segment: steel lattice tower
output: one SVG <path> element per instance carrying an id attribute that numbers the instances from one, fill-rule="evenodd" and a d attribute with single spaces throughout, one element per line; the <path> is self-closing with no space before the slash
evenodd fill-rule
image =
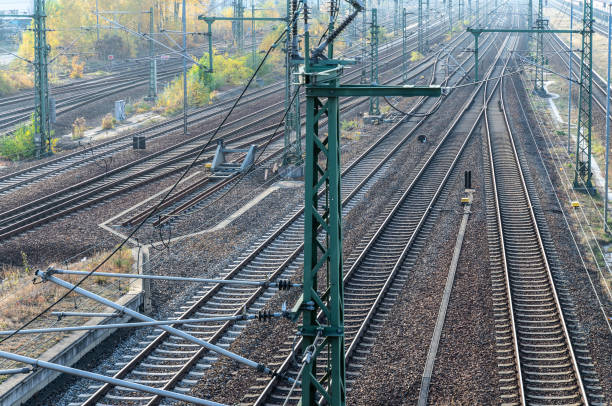
<path id="1" fill-rule="evenodd" d="M 592 192 L 591 152 L 592 118 L 592 45 L 593 19 L 593 7 L 592 0 L 584 0 L 583 19 L 582 48 L 582 57 L 580 73 L 580 85 L 578 115 L 578 124 L 576 142 L 576 160 L 574 184 L 574 188 L 585 189 Z"/>
<path id="2" fill-rule="evenodd" d="M 378 85 L 379 76 L 378 73 L 378 55 L 379 33 L 379 27 L 377 23 L 377 9 L 373 8 L 371 11 L 370 52 L 370 60 L 371 64 L 370 75 L 370 85 Z M 369 100 L 369 116 L 380 116 L 379 102 L 379 98 L 373 95 Z"/>
<path id="3" fill-rule="evenodd" d="M 418 17 L 417 26 L 418 46 L 418 50 L 422 55 L 424 52 L 424 36 L 423 13 L 423 0 L 418 0 L 418 11 L 417 9 Z M 404 32 L 406 28 L 406 21 L 403 21 L 404 27 Z M 404 49 L 404 57 L 407 58 L 406 52 Z M 404 9 L 404 15 L 406 12 Z"/>
<path id="4" fill-rule="evenodd" d="M 244 24 L 243 20 L 238 20 L 236 21 L 232 21 L 232 28 L 234 39 L 237 48 L 241 53 L 244 49 Z M 233 18 L 244 19 L 244 6 L 242 0 L 233 0 Z"/>
<path id="5" fill-rule="evenodd" d="M 408 64 L 407 35 L 406 28 L 407 12 L 405 8 L 402 11 L 402 79 L 403 83 L 406 83 L 408 79 Z"/>
<path id="6" fill-rule="evenodd" d="M 544 93 L 544 76 L 543 69 L 545 62 L 543 53 L 544 45 L 543 39 L 544 35 L 543 32 L 538 32 L 536 40 L 536 50 L 535 71 L 534 90 L 539 93 Z M 543 16 L 543 0 L 538 0 L 538 16 L 536 20 L 536 24 L 535 28 L 539 30 L 543 30 L 547 28 L 547 23 Z"/>
<path id="7" fill-rule="evenodd" d="M 303 62 L 299 52 L 298 24 L 296 19 L 287 30 L 286 55 L 286 73 L 285 100 L 287 112 L 285 123 L 285 147 L 283 161 L 286 164 L 299 164 L 303 162 L 301 117 L 300 112 L 300 98 L 299 93 L 294 96 L 297 90 L 296 79 L 296 75 L 299 71 L 299 67 Z M 287 13 L 288 19 L 296 13 L 298 8 L 298 0 L 287 0 Z M 290 102 L 293 96 L 293 104 Z"/>
<path id="8" fill-rule="evenodd" d="M 43 155 L 51 152 L 51 145 L 50 141 L 51 135 L 49 115 L 48 64 L 48 54 L 50 49 L 46 40 L 46 17 L 44 0 L 35 0 L 33 18 L 35 42 L 34 43 L 35 50 L 34 54 L 35 80 L 34 138 L 36 150 L 36 157 L 39 158 Z"/>

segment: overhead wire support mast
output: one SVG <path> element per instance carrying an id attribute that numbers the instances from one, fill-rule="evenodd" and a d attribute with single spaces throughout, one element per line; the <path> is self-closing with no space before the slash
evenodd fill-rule
<path id="1" fill-rule="evenodd" d="M 377 86 L 379 81 L 378 66 L 379 59 L 378 56 L 379 34 L 380 30 L 377 21 L 377 8 L 372 8 L 371 13 L 370 52 L 370 84 L 373 86 Z M 369 100 L 369 108 L 368 117 L 370 121 L 380 121 L 381 115 L 379 105 L 379 98 L 373 95 Z"/>
<path id="2" fill-rule="evenodd" d="M 155 44 L 153 40 L 154 30 L 154 8 L 150 6 L 149 33 L 149 47 L 150 69 L 149 84 L 148 93 L 145 100 L 154 102 L 157 98 L 157 67 L 155 55 Z"/>
<path id="3" fill-rule="evenodd" d="M 299 81 L 305 85 L 306 101 L 306 141 L 304 224 L 304 256 L 303 291 L 291 313 L 302 314 L 302 324 L 300 328 L 304 353 L 310 355 L 302 367 L 302 406 L 315 406 L 320 400 L 332 406 L 342 406 L 346 404 L 345 344 L 344 333 L 344 304 L 342 258 L 341 194 L 339 98 L 357 96 L 375 97 L 390 96 L 441 96 L 440 86 L 425 87 L 365 85 L 340 85 L 343 66 L 354 62 L 333 59 L 333 41 L 365 7 L 360 0 L 352 0 L 353 11 L 336 29 L 330 17 L 330 33 L 325 42 L 310 53 L 309 4 L 304 0 L 304 22 L 305 64 Z M 327 135 L 320 132 L 319 121 L 324 116 L 328 116 Z M 325 234 L 325 239 L 319 239 L 319 230 Z M 326 286 L 319 286 L 320 280 L 325 280 Z M 321 355 L 327 354 L 325 366 Z M 320 279 L 320 273 L 325 273 L 326 278 Z"/>
<path id="4" fill-rule="evenodd" d="M 591 156 L 592 116 L 592 45 L 593 23 L 593 7 L 592 0 L 584 0 L 582 36 L 582 51 L 579 88 L 578 123 L 576 138 L 576 156 L 575 167 L 574 188 L 590 193 L 594 192 L 592 183 Z"/>
<path id="5" fill-rule="evenodd" d="M 407 36 L 408 38 L 407 29 L 407 12 L 405 8 L 402 11 L 402 82 L 405 83 L 407 82 L 409 77 L 408 70 L 408 43 Z"/>
<path id="6" fill-rule="evenodd" d="M 35 155 L 37 159 L 45 155 L 52 153 L 51 144 L 51 130 L 49 100 L 48 61 L 48 57 L 50 49 L 46 39 L 46 23 L 45 0 L 34 0 L 34 12 L 32 15 L 10 14 L 4 14 L 0 17 L 27 17 L 31 18 L 33 22 L 34 40 L 34 62 L 26 61 L 34 65 L 35 110 L 34 111 L 34 133 Z"/>
<path id="7" fill-rule="evenodd" d="M 424 36 L 423 13 L 423 0 L 418 0 L 417 20 L 417 24 L 418 50 L 419 53 L 424 54 Z M 404 26 L 404 32 L 406 29 L 406 25 L 405 16 L 406 12 L 404 8 L 404 18 L 403 22 Z M 404 57 L 406 58 L 405 52 L 404 50 Z M 405 37 L 405 32 L 404 35 Z"/>
<path id="8" fill-rule="evenodd" d="M 534 92 L 542 96 L 546 93 L 544 89 L 544 70 L 545 60 L 543 52 L 544 43 L 543 40 L 544 33 L 542 32 L 548 27 L 548 20 L 545 20 L 543 16 L 543 0 L 538 0 L 538 15 L 536 21 L 536 26 L 530 28 L 534 28 L 537 30 L 536 47 L 535 73 L 534 84 Z"/>

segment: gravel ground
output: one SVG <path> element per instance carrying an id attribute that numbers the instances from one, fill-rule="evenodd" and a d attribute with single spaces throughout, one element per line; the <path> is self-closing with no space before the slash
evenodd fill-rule
<path id="1" fill-rule="evenodd" d="M 164 274 L 187 276 L 214 276 L 219 274 L 227 265 L 248 248 L 264 233 L 271 228 L 284 215 L 294 210 L 303 201 L 301 188 L 280 190 L 273 193 L 226 228 L 217 232 L 171 244 L 169 249 L 151 252 L 154 266 Z M 175 309 L 196 290 L 196 286 L 186 289 L 178 283 L 157 281 L 152 283 L 154 302 L 154 317 L 164 318 L 172 314 L 171 309 Z M 148 330 L 140 330 L 134 334 L 121 340 L 117 350 L 111 353 L 103 350 L 97 357 L 84 359 L 80 365 L 91 371 L 96 358 L 104 356 L 105 361 L 94 371 L 103 373 L 135 343 L 144 339 Z M 74 394 L 85 390 L 88 383 L 81 380 L 67 379 L 54 386 L 53 392 L 45 390 L 38 399 L 46 399 L 49 403 L 64 404 L 74 398 Z M 377 139 L 373 137 L 362 137 L 358 140 L 345 143 L 344 152 L 347 161 Z M 141 194 L 132 193 L 114 201 L 112 212 L 115 213 L 149 195 L 144 188 Z M 249 193 L 263 182 L 262 171 L 256 171 L 236 190 L 236 194 Z M 108 214 L 101 216 L 108 204 L 94 208 L 90 211 L 100 210 L 101 213 L 91 214 L 87 210 L 88 217 L 93 220 L 87 225 L 81 217 L 79 223 L 84 229 L 88 229 L 110 216 Z M 208 207 L 205 212 L 190 216 L 185 220 L 196 228 L 201 222 L 208 223 L 207 217 L 215 212 L 213 207 Z M 228 195 L 219 204 L 218 208 L 231 210 L 236 203 L 232 203 L 233 196 Z M 49 225 L 44 228 L 58 227 L 61 231 L 63 221 L 68 224 L 74 220 L 66 219 Z M 267 216 L 260 216 L 262 207 L 266 208 Z M 88 233 L 90 237 L 95 240 L 95 233 Z M 164 185 L 170 184 L 174 180 L 168 179 Z M 109 346 L 117 346 L 114 340 Z M 9 252 L 16 249 L 9 246 Z M 105 349 L 106 343 L 100 347 Z M 35 258 L 40 261 L 45 258 Z"/>
<path id="2" fill-rule="evenodd" d="M 394 317 L 387 320 L 378 336 L 375 348 L 369 355 L 367 363 L 349 393 L 348 402 L 353 405 L 414 405 L 417 401 L 426 358 L 452 256 L 462 212 L 458 202 L 463 190 L 462 177 L 453 180 L 451 192 L 431 234 L 430 242 L 423 250 L 400 295 L 392 310 Z M 473 170 L 473 185 L 477 190 L 459 262 L 454 286 L 435 364 L 430 390 L 430 404 L 494 404 L 496 383 L 492 311 L 490 300 L 490 283 L 486 262 L 480 259 L 487 256 L 486 235 L 482 235 L 484 216 L 483 210 L 480 166 L 472 162 L 479 162 L 479 144 L 472 141 L 459 165 L 459 174 L 464 170 Z M 456 349 L 458 345 L 465 349 L 458 354 Z"/>
<path id="3" fill-rule="evenodd" d="M 561 272 L 568 280 L 568 286 L 572 295 L 578 316 L 583 328 L 594 364 L 607 400 L 612 399 L 612 362 L 612 347 L 610 343 L 612 338 L 593 292 L 589 281 L 564 219 L 563 214 L 554 195 L 538 153 L 538 148 L 543 152 L 544 162 L 559 196 L 562 202 L 565 202 L 564 194 L 560 191 L 563 187 L 550 153 L 539 132 L 537 122 L 530 117 L 529 124 L 534 132 L 538 145 L 534 145 L 527 129 L 521 132 L 520 140 L 529 164 L 529 168 L 538 190 L 538 196 L 544 211 L 557 252 L 564 267 Z M 578 224 L 573 216 L 569 215 L 569 204 L 563 208 L 567 214 L 573 232 L 577 237 L 582 255 L 586 257 L 590 275 L 595 281 L 600 299 L 606 298 L 606 293 L 602 292 L 595 266 L 590 255 L 584 255 L 587 251 L 586 245 L 581 241 Z M 526 109 L 529 104 L 523 92 L 519 87 L 519 93 Z M 609 315 L 612 310 L 612 303 L 604 301 L 604 305 Z M 518 126 L 524 124 L 521 119 L 512 124 Z M 518 104 L 510 104 L 511 108 L 518 109 Z"/>
<path id="4" fill-rule="evenodd" d="M 270 218 L 268 223 L 259 218 L 255 221 L 256 216 L 244 216 L 244 223 L 238 221 L 233 225 L 238 228 L 229 227 L 225 230 L 228 236 L 214 235 L 209 238 L 196 239 L 192 242 L 178 243 L 172 247 L 169 255 L 165 254 L 164 272 L 181 274 L 194 274 L 192 270 L 197 269 L 199 275 L 203 269 L 209 274 L 213 274 L 241 252 L 259 235 L 276 221 Z M 86 218 L 78 214 L 78 228 L 87 235 L 87 239 L 77 236 L 72 229 L 75 220 L 65 219 L 46 226 L 28 235 L 28 240 L 35 234 L 34 241 L 29 241 L 24 245 L 34 250 L 46 247 L 45 252 L 31 262 L 47 263 L 59 252 L 67 253 L 63 245 L 75 247 L 69 250 L 76 252 L 85 245 L 101 242 L 100 235 L 90 231 L 99 222 L 109 217 L 111 213 L 115 213 L 152 193 L 145 188 L 113 200 L 112 211 L 107 204 L 82 212 Z M 425 126 L 417 133 L 424 132 L 432 143 L 438 138 L 443 128 L 454 113 L 455 106 L 451 106 L 446 109 L 441 109 L 436 115 L 445 119 L 436 121 L 437 125 L 431 123 Z M 154 296 L 167 308 L 176 294 L 175 286 L 168 283 L 154 285 Z M 16 239 L 9 242 L 11 248 L 3 247 L 1 251 L 18 252 L 17 247 L 22 247 L 24 242 Z M 237 243 L 232 236 L 239 232 L 241 226 L 251 235 L 241 234 L 245 238 Z M 363 143 L 357 143 L 355 151 L 374 140 L 373 137 L 362 137 Z M 62 242 L 49 243 L 49 236 L 62 236 Z M 351 238 L 350 226 L 347 226 L 347 239 L 360 240 L 353 234 Z M 170 179 L 159 183 L 159 188 L 169 185 L 174 179 Z M 423 149 L 419 147 L 414 150 L 416 156 L 422 156 Z M 395 173 L 395 177 L 403 177 L 407 172 L 403 170 Z M 468 90 L 464 88 L 453 93 L 467 95 Z M 182 253 L 184 252 L 198 253 L 187 258 Z M 68 229 L 73 239 L 63 238 Z M 112 238 L 104 244 L 111 246 L 116 240 Z M 260 333 L 270 334 L 270 328 L 265 328 Z M 349 147 L 343 154 L 349 156 L 351 152 Z M 261 339 L 261 335 L 255 334 L 254 341 Z M 413 163 L 412 155 L 405 161 Z M 179 296 L 184 298 L 187 293 L 182 291 Z M 431 144 L 427 142 L 422 148 L 428 148 Z M 255 223 L 263 227 L 252 228 Z M 124 342 L 132 342 L 132 336 Z M 225 258 L 220 264 L 218 258 Z M 112 356 L 120 356 L 120 351 Z M 358 226 L 353 231 L 360 230 Z M 163 315 L 158 312 L 159 318 Z M 364 217 L 354 216 L 361 219 Z"/>

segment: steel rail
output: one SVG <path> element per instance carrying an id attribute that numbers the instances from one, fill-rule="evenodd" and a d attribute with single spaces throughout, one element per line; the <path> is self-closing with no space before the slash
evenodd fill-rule
<path id="1" fill-rule="evenodd" d="M 482 107 L 478 116 L 474 121 L 464 140 L 459 148 L 435 193 L 424 212 L 408 242 L 404 247 L 399 257 L 394 263 L 393 268 L 364 319 L 357 333 L 352 339 L 346 353 L 346 358 L 348 361 L 359 344 L 360 338 L 364 336 L 368 329 L 368 325 L 393 282 L 395 277 L 401 268 L 403 262 L 407 255 L 435 202 L 465 147 L 473 134 L 483 114 Z M 389 225 L 394 215 L 401 206 L 401 202 L 407 196 L 424 174 L 439 150 L 448 140 L 454 140 L 453 131 L 473 104 L 482 87 L 485 82 L 481 82 L 471 96 L 464 104 L 455 117 L 439 143 L 423 165 L 402 196 L 365 247 L 361 252 L 343 279 L 345 286 L 350 279 L 384 230 L 385 226 Z M 260 406 L 267 403 L 268 397 L 275 387 L 277 380 L 272 378 L 255 401 L 254 406 Z M 288 355 L 278 370 L 287 373 L 292 361 L 292 356 Z M 503 45 L 498 51 L 498 56 L 503 53 Z M 489 77 L 493 67 L 490 67 L 486 77 Z M 295 346 L 299 348 L 300 338 Z"/>
<path id="2" fill-rule="evenodd" d="M 123 189 L 112 191 L 110 195 L 93 198 L 96 194 L 120 185 L 131 179 L 143 176 L 153 171 L 159 170 L 161 165 L 166 166 L 174 164 L 181 160 L 188 159 L 199 151 L 199 147 L 192 147 L 187 151 L 156 165 L 150 165 L 140 171 L 114 181 L 105 183 L 97 187 L 72 194 L 65 197 L 60 196 L 99 181 L 107 181 L 108 176 L 119 173 L 138 164 L 163 155 L 169 150 L 174 150 L 177 146 L 173 146 L 112 170 L 106 174 L 97 176 L 44 197 L 3 213 L 3 219 L 0 224 L 6 224 L 0 231 L 0 239 L 5 239 L 14 236 L 55 219 L 111 197 L 115 196 L 125 191 L 142 185 L 142 183 L 132 184 Z M 345 105 L 342 110 L 348 110 L 364 102 L 368 98 L 356 98 L 356 101 Z M 237 134 L 244 128 L 253 126 L 252 122 L 237 129 L 231 130 L 228 134 Z M 169 174 L 167 172 L 152 178 L 146 178 L 142 181 L 147 183 Z M 254 122 L 263 122 L 277 112 L 259 118 Z M 245 138 L 253 133 L 233 138 L 233 140 Z M 85 199 L 93 199 L 71 206 L 70 205 Z M 191 139 L 177 145 L 190 144 Z M 259 137 L 260 142 L 266 140 L 267 136 Z M 254 116 L 261 112 L 254 112 L 247 116 Z M 170 171 L 175 172 L 182 168 L 178 167 Z M 65 210 L 57 210 L 63 207 L 69 207 Z M 270 129 L 276 126 L 273 125 L 265 128 Z M 424 63 L 423 70 L 428 65 Z M 215 147 L 209 146 L 210 151 Z M 258 129 L 255 133 L 261 132 Z"/>
<path id="3" fill-rule="evenodd" d="M 300 218 L 303 210 L 300 210 L 285 222 L 269 236 L 254 250 L 230 271 L 225 278 L 231 278 L 238 274 L 240 270 L 244 268 L 268 246 L 295 222 Z M 154 340 L 126 365 L 119 371 L 114 376 L 124 376 L 132 370 L 143 359 L 149 354 L 165 339 L 165 335 L 163 333 Z M 204 353 L 198 350 L 181 369 L 164 387 L 170 387 L 175 384 L 182 375 L 188 372 L 192 365 L 196 363 Z M 184 312 L 182 317 L 186 317 L 213 297 L 221 287 L 217 285 L 209 289 L 205 295 Z M 296 248 L 272 274 L 272 278 L 276 277 L 298 257 L 301 250 L 301 246 Z M 384 133 L 379 140 L 371 146 L 356 160 L 343 171 L 344 176 L 357 165 L 366 156 L 385 140 L 386 136 Z M 111 388 L 107 386 L 103 386 L 93 395 L 86 401 L 85 405 L 93 405 Z M 243 304 L 237 311 L 238 313 L 255 301 L 258 296 L 262 294 L 265 290 L 261 288 L 250 296 L 247 302 Z M 218 339 L 223 331 L 230 327 L 227 323 L 219 329 L 210 339 L 212 341 Z M 351 199 L 356 193 L 356 190 L 362 188 L 366 182 L 362 180 L 350 195 Z M 369 178 L 382 167 L 382 162 L 369 172 L 371 173 L 365 178 Z M 391 158 L 391 153 L 382 158 L 384 162 Z M 348 204 L 348 199 L 344 199 L 344 204 Z"/>
<path id="4" fill-rule="evenodd" d="M 503 92 L 503 76 L 502 85 L 499 89 L 499 105 L 506 134 L 505 135 L 512 152 L 513 165 L 516 170 L 520 184 L 520 191 L 513 191 L 518 195 L 522 195 L 525 201 L 529 219 L 536 237 L 537 250 L 540 254 L 544 267 L 548 284 L 546 288 L 550 289 L 559 323 L 563 333 L 562 337 L 568 352 L 572 370 L 576 381 L 581 402 L 588 405 L 588 400 L 570 338 L 548 260 L 531 200 L 523 174 L 523 170 L 518 156 L 514 140 L 514 136 L 508 121 Z M 517 291 L 521 288 L 514 286 L 509 265 L 512 261 L 506 248 L 507 244 L 505 233 L 508 228 L 509 221 L 516 221 L 512 219 L 504 221 L 500 189 L 500 183 L 496 180 L 500 171 L 496 170 L 496 159 L 494 151 L 492 134 L 497 132 L 492 129 L 491 122 L 487 117 L 486 133 L 489 146 L 489 155 L 493 184 L 493 190 L 496 206 L 500 242 L 503 254 L 503 264 L 507 286 L 509 312 L 511 313 L 511 321 L 518 361 L 517 370 L 521 392 L 521 401 L 526 404 L 531 392 L 537 391 L 537 385 L 555 384 L 554 381 L 535 382 L 528 385 L 524 382 L 522 371 L 524 365 L 523 346 L 531 347 L 533 346 L 522 342 L 525 340 L 519 340 L 523 335 L 515 317 L 517 311 L 514 307 Z M 576 400 L 567 399 L 565 395 L 560 394 L 556 401 L 561 401 L 565 399 L 573 404 Z M 543 401 L 542 396 L 536 397 L 537 401 Z M 510 162 L 504 162 L 505 168 Z M 534 371 L 531 375 L 539 375 Z M 541 293 L 546 293 L 543 289 Z"/>
<path id="5" fill-rule="evenodd" d="M 8 190 L 21 187 L 26 184 L 43 178 L 48 179 L 48 176 L 89 163 L 91 158 L 88 154 L 99 150 L 100 158 L 107 156 L 124 149 L 131 144 L 131 136 L 136 135 L 141 135 L 158 129 L 163 130 L 148 137 L 150 139 L 164 135 L 171 131 L 182 128 L 182 122 L 182 118 L 174 118 L 163 122 L 112 140 L 101 143 L 84 151 L 79 151 L 18 171 L 0 177 L 0 183 L 9 183 L 8 186 L 0 187 L 0 194 L 5 194 Z M 224 105 L 235 102 L 235 98 L 231 98 L 217 103 L 200 111 L 189 113 L 189 116 L 195 118 L 189 120 L 190 125 L 213 117 L 224 113 L 218 108 Z M 279 89 L 281 82 L 277 82 L 260 89 L 250 92 L 245 95 L 245 100 L 237 104 L 241 106 L 253 101 L 260 101 L 262 97 L 276 93 Z M 39 170 L 45 167 L 50 167 L 54 172 L 44 172 L 34 176 L 27 177 L 17 182 L 10 182 L 11 178 L 23 177 L 24 174 Z M 79 156 L 84 156 L 80 161 L 71 163 L 60 171 L 51 167 L 64 160 L 69 160 Z M 112 147 L 113 144 L 123 142 L 123 144 L 116 147 Z M 199 137 L 195 137 L 188 140 L 192 142 Z M 209 132 L 205 132 L 200 138 L 209 134 Z M 440 35 L 440 33 L 435 32 L 430 35 Z M 393 44 L 388 44 L 387 49 L 391 48 Z M 382 59 L 384 60 L 390 56 L 386 55 Z M 357 75 L 356 69 L 352 74 Z M 397 51 L 391 55 L 399 54 Z M 395 56 L 394 61 L 400 56 Z M 173 126 L 174 123 L 181 123 Z M 276 104 L 280 106 L 281 102 Z M 227 123 L 228 126 L 233 123 Z M 207 113 L 210 109 L 211 113 Z"/>
<path id="6" fill-rule="evenodd" d="M 104 142 L 88 149 L 84 151 L 80 151 L 65 155 L 20 171 L 17 171 L 0 177 L 0 183 L 9 183 L 10 178 L 21 177 L 27 173 L 38 170 L 42 168 L 52 166 L 63 160 L 69 160 L 80 155 L 85 156 L 79 161 L 72 163 L 63 169 L 65 170 L 83 165 L 90 162 L 91 157 L 87 155 L 95 150 L 100 150 L 101 156 L 107 156 L 124 149 L 131 145 L 131 136 L 136 135 L 141 135 L 159 129 L 164 129 L 156 134 L 149 135 L 149 139 L 155 138 L 167 134 L 167 132 L 182 128 L 182 117 L 178 117 L 131 133 L 125 136 L 121 136 L 113 140 Z M 200 111 L 189 113 L 190 118 L 189 123 L 193 124 L 222 114 L 220 107 L 234 102 L 236 98 L 232 98 L 217 103 Z M 263 88 L 250 92 L 245 95 L 245 100 L 238 103 L 238 107 L 254 101 L 260 101 L 262 97 L 276 93 L 280 90 L 282 82 L 276 82 Z M 48 179 L 48 176 L 60 172 L 56 168 L 52 168 L 53 172 L 48 171 L 38 175 L 29 177 L 18 182 L 12 182 L 8 186 L 0 187 L 0 194 L 4 194 L 11 189 L 18 188 L 26 184 L 43 178 Z M 113 148 L 113 144 L 123 142 L 123 144 Z M 207 131 L 199 137 L 208 135 Z M 198 137 L 190 138 L 191 142 Z M 440 34 L 434 32 L 431 36 Z M 385 55 L 383 60 L 389 57 Z M 400 57 L 395 56 L 394 60 Z M 276 104 L 280 106 L 281 102 Z"/>

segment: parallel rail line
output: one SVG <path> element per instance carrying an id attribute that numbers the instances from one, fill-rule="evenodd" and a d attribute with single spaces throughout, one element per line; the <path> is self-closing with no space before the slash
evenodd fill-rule
<path id="1" fill-rule="evenodd" d="M 493 240 L 499 247 L 499 256 L 496 261 L 502 271 L 493 275 L 494 282 L 498 349 L 502 349 L 499 344 L 504 342 L 508 350 L 499 352 L 499 362 L 509 370 L 515 370 L 515 378 L 506 374 L 504 385 L 506 400 L 525 404 L 588 404 L 599 395 L 588 393 L 583 382 L 579 359 L 574 350 L 569 326 L 565 316 L 554 279 L 546 244 L 543 239 L 515 143 L 506 108 L 502 76 L 502 86 L 493 90 L 492 95 L 497 102 L 489 105 L 485 112 L 485 131 L 488 148 L 489 189 L 488 210 L 494 209 L 495 213 L 488 214 L 488 221 L 495 221 L 492 230 L 496 230 Z M 585 355 L 581 347 L 581 357 Z"/>
<path id="2" fill-rule="evenodd" d="M 146 381 L 156 386 L 177 390 L 187 390 L 216 359 L 214 355 L 183 343 L 163 333 L 158 336 L 150 336 L 151 342 L 137 349 L 135 354 L 126 356 L 129 360 L 119 371 L 110 371 L 117 377 Z M 279 277 L 288 278 L 297 271 L 302 257 L 302 243 L 303 213 L 301 208 L 284 220 L 280 226 L 260 240 L 253 251 L 238 260 L 228 271 L 226 278 L 260 278 L 264 275 L 273 279 Z M 345 213 L 353 207 L 374 183 L 384 175 L 401 146 L 410 138 L 410 134 L 403 136 L 389 131 L 343 171 L 343 200 Z M 183 318 L 193 315 L 241 313 L 245 309 L 256 312 L 275 294 L 276 290 L 227 288 L 217 285 L 203 288 L 176 316 Z M 157 404 L 161 399 L 144 396 L 105 385 L 92 388 L 98 390 L 83 404 L 92 405 L 104 399 L 105 403 L 131 402 L 141 404 Z M 240 322 L 206 326 L 187 326 L 192 333 L 223 345 L 228 345 L 246 325 Z M 435 101 L 425 98 L 422 104 L 431 108 Z"/>

